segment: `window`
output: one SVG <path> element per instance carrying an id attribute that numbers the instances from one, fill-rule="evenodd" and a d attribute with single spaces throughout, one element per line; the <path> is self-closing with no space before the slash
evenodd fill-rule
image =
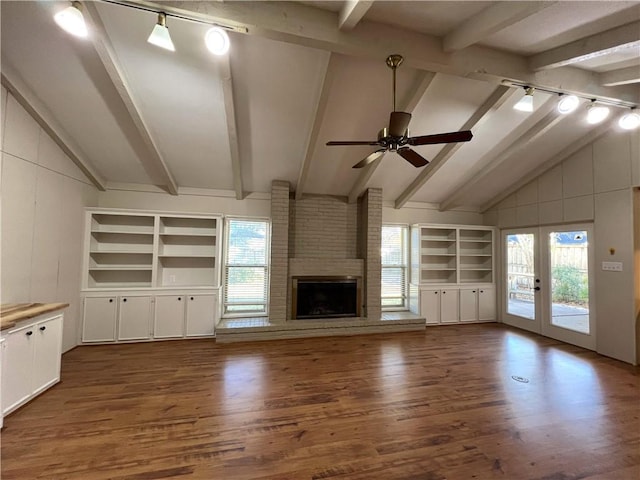
<path id="1" fill-rule="evenodd" d="M 264 220 L 252 220 L 227 218 L 226 223 L 226 240 L 224 296 L 224 314 L 229 316 L 236 315 L 258 315 L 267 313 L 268 291 L 268 260 L 269 222 Z"/>
<path id="2" fill-rule="evenodd" d="M 381 304 L 384 309 L 403 309 L 407 308 L 407 256 L 407 250 L 408 230 L 407 226 L 388 225 L 382 227 L 382 235 L 381 256 L 382 264 L 381 287 Z"/>

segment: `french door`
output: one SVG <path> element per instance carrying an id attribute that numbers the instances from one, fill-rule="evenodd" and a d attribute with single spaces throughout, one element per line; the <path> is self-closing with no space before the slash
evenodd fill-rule
<path id="1" fill-rule="evenodd" d="M 592 226 L 588 224 L 573 224 L 568 225 L 502 230 L 503 274 L 502 316 L 504 323 L 595 351 L 595 320 L 592 294 L 594 290 L 592 270 L 594 264 Z"/>

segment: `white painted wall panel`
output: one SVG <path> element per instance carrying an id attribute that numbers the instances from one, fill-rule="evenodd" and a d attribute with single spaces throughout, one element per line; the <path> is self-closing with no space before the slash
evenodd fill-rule
<path id="1" fill-rule="evenodd" d="M 631 190 L 620 190 L 595 195 L 595 255 L 596 267 L 595 271 L 596 291 L 596 320 L 597 352 L 632 364 L 636 359 L 634 302 L 633 249 L 632 194 Z M 604 271 L 599 267 L 603 261 L 612 261 L 623 262 L 623 272 Z M 615 248 L 615 254 L 610 254 L 610 248 Z"/>
<path id="2" fill-rule="evenodd" d="M 1 277 L 1 303 L 17 303 L 30 301 L 31 265 L 31 259 L 35 217 L 36 165 L 3 153 L 2 170 L 2 245 L 1 258 L 2 262 Z"/>
<path id="3" fill-rule="evenodd" d="M 562 177 L 562 165 L 559 165 L 538 177 L 538 201 L 543 202 L 562 199 L 563 178 Z"/>
<path id="4" fill-rule="evenodd" d="M 6 114 L 6 126 L 4 144 L 3 148 L 5 153 L 9 153 L 15 156 L 31 162 L 37 162 L 38 146 L 40 131 L 40 127 L 36 122 L 17 102 L 12 96 L 8 96 Z"/>
<path id="5" fill-rule="evenodd" d="M 538 186 L 537 181 L 533 181 L 521 188 L 516 194 L 516 205 L 520 206 L 525 205 L 530 205 L 538 202 Z"/>
<path id="6" fill-rule="evenodd" d="M 594 144 L 594 185 L 596 193 L 611 191 L 631 186 L 631 180 L 630 137 L 634 133 L 619 133 L 615 132 L 608 135 L 598 140 Z"/>
<path id="7" fill-rule="evenodd" d="M 511 208 L 500 209 L 498 213 L 498 226 L 501 227 L 513 226 L 517 224 L 517 219 L 516 208 L 511 207 Z"/>
<path id="8" fill-rule="evenodd" d="M 0 89 L 1 94 L 0 99 L 0 144 L 3 148 L 4 143 L 5 121 L 6 115 L 6 111 L 7 99 L 8 95 L 6 89 L 2 86 Z"/>
<path id="9" fill-rule="evenodd" d="M 59 246 L 61 230 L 59 221 L 63 183 L 63 177 L 56 173 L 39 167 L 36 174 L 35 209 L 35 220 L 33 226 L 33 238 L 31 272 L 31 285 L 29 297 L 32 301 L 45 302 L 53 302 L 57 300 L 57 288 L 59 253 Z"/>
<path id="10" fill-rule="evenodd" d="M 83 211 L 85 206 L 95 206 L 97 202 L 97 191 L 72 163 L 30 117 L 25 118 L 26 112 L 19 107 L 12 96 L 8 95 L 7 104 L 15 104 L 11 115 L 9 109 L 5 120 L 8 144 L 12 150 L 31 158 L 27 160 L 2 152 L 2 174 L 0 183 L 2 191 L 2 227 L 1 234 L 2 250 L 2 303 L 59 301 L 71 304 L 64 312 L 63 351 L 68 350 L 77 344 L 80 313 L 80 288 L 81 254 L 83 242 Z"/>
<path id="11" fill-rule="evenodd" d="M 520 206 L 516 207 L 516 224 L 520 226 L 538 225 L 538 207 L 537 203 L 532 205 L 528 205 Z"/>
<path id="12" fill-rule="evenodd" d="M 561 223 L 563 219 L 563 200 L 556 200 L 554 201 L 542 202 L 538 204 L 539 210 L 539 221 L 540 225 L 559 223 Z"/>
<path id="13" fill-rule="evenodd" d="M 593 195 L 582 196 L 564 199 L 563 206 L 563 214 L 565 222 L 590 221 L 594 219 L 594 199 Z"/>
<path id="14" fill-rule="evenodd" d="M 588 195 L 593 193 L 593 150 L 591 144 L 577 152 L 562 163 L 562 193 L 564 198 L 576 197 L 583 195 Z"/>

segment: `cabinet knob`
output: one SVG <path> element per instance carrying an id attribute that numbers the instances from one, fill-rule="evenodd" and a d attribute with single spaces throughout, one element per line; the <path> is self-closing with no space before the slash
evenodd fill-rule
<path id="1" fill-rule="evenodd" d="M 473 289 L 472 293 L 476 293 L 475 289 L 474 291 Z"/>
<path id="2" fill-rule="evenodd" d="M 45 331 L 46 330 L 46 326 L 43 326 L 39 327 L 40 332 L 41 331 Z"/>
<path id="3" fill-rule="evenodd" d="M 125 298 L 124 297 L 123 302 L 126 302 L 127 300 L 127 298 Z"/>
<path id="4" fill-rule="evenodd" d="M 111 297 L 109 300 L 109 303 L 112 303 L 113 301 L 113 300 Z"/>
<path id="5" fill-rule="evenodd" d="M 33 333 L 32 331 L 27 331 L 26 334 L 27 336 L 31 336 Z"/>
<path id="6" fill-rule="evenodd" d="M 446 291 L 441 292 L 444 294 L 446 294 Z"/>
<path id="7" fill-rule="evenodd" d="M 439 294 L 437 293 L 439 292 L 434 292 L 435 295 Z"/>
<path id="8" fill-rule="evenodd" d="M 484 293 L 484 291 L 482 290 L 480 290 L 480 293 Z"/>
<path id="9" fill-rule="evenodd" d="M 189 299 L 193 301 L 194 299 L 194 297 L 189 297 L 191 298 Z"/>
<path id="10" fill-rule="evenodd" d="M 178 297 L 178 301 L 181 301 L 181 297 Z"/>

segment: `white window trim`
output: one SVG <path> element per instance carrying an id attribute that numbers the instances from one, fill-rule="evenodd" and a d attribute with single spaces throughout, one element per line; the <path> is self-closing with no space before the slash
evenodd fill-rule
<path id="1" fill-rule="evenodd" d="M 269 313 L 270 299 L 271 265 L 271 219 L 267 217 L 239 216 L 225 216 L 224 241 L 224 251 L 222 257 L 224 259 L 222 267 L 222 288 L 221 314 L 222 318 L 241 318 L 268 317 Z M 225 292 L 228 261 L 229 241 L 229 235 L 230 231 L 229 224 L 232 220 L 264 222 L 267 224 L 266 241 L 266 262 L 264 266 L 266 267 L 266 279 L 267 283 L 266 287 L 265 308 L 265 312 L 255 313 L 249 312 L 225 313 L 226 305 L 226 290 Z M 242 265 L 246 267 L 252 265 Z M 264 265 L 258 265 L 260 268 Z"/>
<path id="2" fill-rule="evenodd" d="M 402 306 L 381 306 L 382 311 L 409 311 L 409 306 L 410 260 L 409 239 L 410 241 L 410 229 L 408 224 L 400 223 L 383 223 L 381 227 L 402 227 L 404 230 L 403 248 L 404 252 L 404 265 L 400 266 L 405 270 L 404 280 L 405 278 L 405 297 Z M 381 264 L 381 276 L 382 274 L 382 270 L 387 267 Z M 390 266 L 387 268 L 399 268 L 399 266 Z M 381 244 L 380 248 L 382 248 Z"/>

